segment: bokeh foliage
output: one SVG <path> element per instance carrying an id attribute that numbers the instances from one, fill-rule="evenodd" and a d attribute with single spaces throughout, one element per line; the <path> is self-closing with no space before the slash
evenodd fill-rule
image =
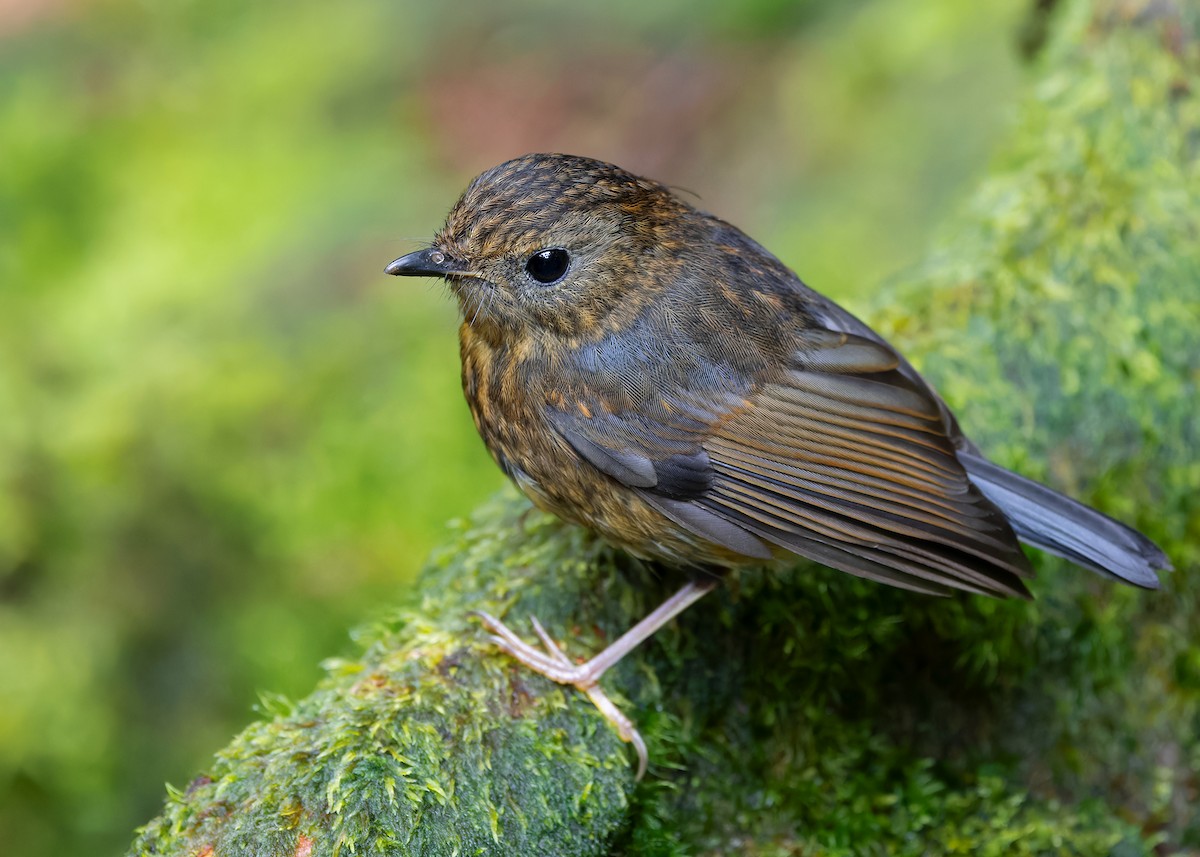
<path id="1" fill-rule="evenodd" d="M 1178 566 L 1160 594 L 1133 591 L 1040 555 L 1034 602 L 920 598 L 816 567 L 741 574 L 620 665 L 605 681 L 636 710 L 655 760 L 650 781 L 635 789 L 627 753 L 581 694 L 555 687 L 495 654 L 464 615 L 479 606 L 517 619 L 532 611 L 585 651 L 626 627 L 679 582 L 615 554 L 580 531 L 534 513 L 511 493 L 487 507 L 425 569 L 419 602 L 361 630 L 362 658 L 332 662 L 318 691 L 248 728 L 142 832 L 134 853 L 403 853 L 719 854 L 1154 854 L 1200 848 L 1200 672 L 1199 496 L 1197 475 L 1200 296 L 1200 169 L 1200 14 L 1168 3 L 1146 9 L 1078 2 L 1067 5 L 1038 65 L 1038 79 L 989 177 L 926 260 L 870 304 L 870 315 L 917 359 L 960 412 L 969 431 L 996 457 L 1123 515 L 1161 542 Z"/>

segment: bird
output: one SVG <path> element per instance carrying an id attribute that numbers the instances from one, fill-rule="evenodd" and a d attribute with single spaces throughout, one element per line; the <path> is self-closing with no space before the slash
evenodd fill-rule
<path id="1" fill-rule="evenodd" d="M 691 205 L 666 185 L 592 158 L 540 152 L 517 157 L 473 178 L 428 246 L 395 259 L 384 270 L 389 275 L 443 278 L 457 301 L 463 390 L 477 429 L 496 463 L 537 507 L 584 527 L 638 558 L 695 571 L 682 588 L 592 659 L 577 666 L 533 617 L 540 648 L 526 642 L 493 615 L 477 614 L 496 645 L 528 668 L 586 693 L 638 756 L 637 780 L 645 773 L 648 753 L 634 723 L 605 695 L 598 682 L 605 671 L 718 584 L 720 570 L 810 560 L 856 576 L 930 595 L 964 592 L 1028 598 L 1032 568 L 1021 542 L 1123 583 L 1154 590 L 1170 561 L 1149 538 L 1111 517 L 988 460 L 963 432 L 947 404 L 898 351 L 857 317 L 808 286 L 774 255 L 736 227 Z"/>

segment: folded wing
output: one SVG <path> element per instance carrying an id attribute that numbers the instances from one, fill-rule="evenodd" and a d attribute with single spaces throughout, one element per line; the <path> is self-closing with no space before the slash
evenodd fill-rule
<path id="1" fill-rule="evenodd" d="M 939 401 L 885 343 L 851 333 L 819 329 L 806 332 L 788 370 L 767 382 L 749 383 L 744 391 L 678 390 L 649 416 L 644 408 L 636 416 L 611 414 L 588 418 L 576 413 L 551 412 L 551 421 L 577 452 L 607 474 L 634 489 L 668 517 L 697 534 L 751 557 L 762 558 L 764 541 L 846 572 L 906 588 L 941 595 L 953 588 L 994 595 L 1028 595 L 1021 580 L 1032 572 L 1004 515 L 971 482 L 956 456 Z"/>

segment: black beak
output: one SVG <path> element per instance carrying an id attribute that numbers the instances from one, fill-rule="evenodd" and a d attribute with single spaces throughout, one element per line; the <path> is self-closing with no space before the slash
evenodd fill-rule
<path id="1" fill-rule="evenodd" d="M 433 248 L 428 248 L 407 254 L 389 263 L 384 270 L 386 274 L 397 276 L 429 276 L 440 277 L 459 272 L 458 268 L 453 260 L 440 250 Z"/>

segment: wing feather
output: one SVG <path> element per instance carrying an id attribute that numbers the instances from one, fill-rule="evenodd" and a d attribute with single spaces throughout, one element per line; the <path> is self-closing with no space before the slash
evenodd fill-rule
<path id="1" fill-rule="evenodd" d="M 1028 595 L 1021 580 L 1032 572 L 1004 515 L 974 486 L 957 457 L 943 405 L 914 372 L 887 344 L 849 332 L 815 329 L 803 332 L 792 365 L 766 382 L 747 381 L 746 390 L 675 390 L 650 417 L 643 409 L 635 417 L 609 413 L 590 419 L 559 411 L 550 420 L 581 455 L 603 471 L 634 488 L 671 520 L 693 533 L 749 557 L 765 558 L 767 542 L 850 573 L 922 592 L 943 594 L 953 588 L 996 595 Z"/>

